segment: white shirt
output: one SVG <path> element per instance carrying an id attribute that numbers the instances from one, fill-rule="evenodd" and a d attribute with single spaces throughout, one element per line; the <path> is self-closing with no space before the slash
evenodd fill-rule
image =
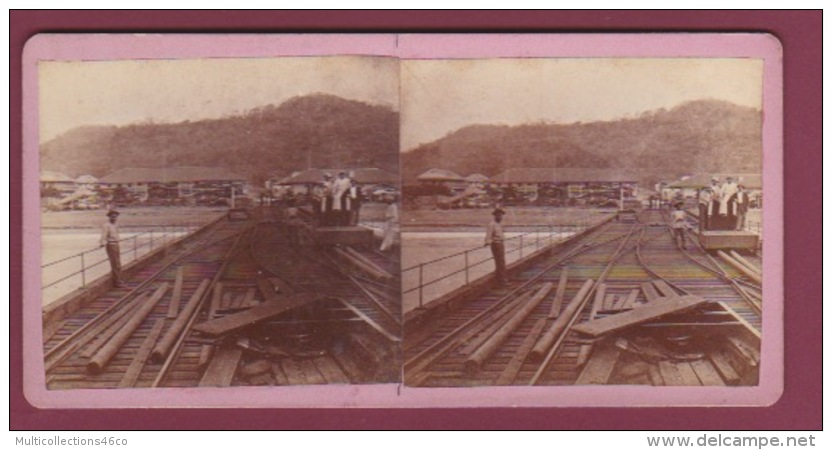
<path id="1" fill-rule="evenodd" d="M 120 239 L 117 225 L 108 221 L 102 225 L 102 232 L 100 240 L 100 245 L 105 245 L 108 243 L 114 243 L 119 241 Z"/>
<path id="2" fill-rule="evenodd" d="M 494 242 L 503 242 L 504 238 L 504 234 L 503 229 L 501 223 L 491 220 L 493 221 L 488 224 L 487 228 L 485 240 L 485 244 L 488 245 Z"/>

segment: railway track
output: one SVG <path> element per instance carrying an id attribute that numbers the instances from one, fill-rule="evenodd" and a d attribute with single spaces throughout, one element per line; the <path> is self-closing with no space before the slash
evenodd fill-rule
<path id="1" fill-rule="evenodd" d="M 737 345 L 747 356 L 759 358 L 760 307 L 743 290 L 755 290 L 731 267 L 724 267 L 700 248 L 677 249 L 659 211 L 645 211 L 636 223 L 608 223 L 515 274 L 508 285 L 486 290 L 440 316 L 405 329 L 405 384 L 416 386 L 624 384 L 754 384 L 754 370 L 730 370 L 730 354 L 724 354 L 726 342 Z M 684 295 L 700 296 L 710 301 L 699 316 L 684 323 L 650 323 L 613 336 L 594 339 L 572 330 L 575 325 L 628 311 L 648 302 Z"/>
<path id="2" fill-rule="evenodd" d="M 125 288 L 110 290 L 58 321 L 44 325 L 44 347 L 47 388 L 52 389 L 79 389 L 269 385 L 386 382 L 399 380 L 401 327 L 370 299 L 355 282 L 326 263 L 325 253 L 311 246 L 303 251 L 289 247 L 281 227 L 259 212 L 253 221 L 221 221 L 158 260 L 149 263 L 127 281 Z M 276 316 L 216 337 L 194 330 L 194 326 L 250 310 L 274 300 L 290 301 L 296 296 L 313 299 Z"/>

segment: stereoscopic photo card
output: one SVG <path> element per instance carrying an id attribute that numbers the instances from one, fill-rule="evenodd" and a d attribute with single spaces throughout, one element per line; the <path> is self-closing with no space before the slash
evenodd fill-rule
<path id="1" fill-rule="evenodd" d="M 783 390 L 783 271 L 782 56 L 778 40 L 767 34 L 570 34 L 128 35 L 43 34 L 30 39 L 24 53 L 24 375 L 26 399 L 40 408 L 157 407 L 376 407 L 769 405 Z"/>

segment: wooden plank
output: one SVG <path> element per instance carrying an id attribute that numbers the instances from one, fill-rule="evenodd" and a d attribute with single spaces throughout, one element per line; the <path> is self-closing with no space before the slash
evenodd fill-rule
<path id="1" fill-rule="evenodd" d="M 158 319 L 154 324 L 147 337 L 146 337 L 120 382 L 118 388 L 126 388 L 133 387 L 138 379 L 140 374 L 148 359 L 153 348 L 163 329 L 165 321 L 164 319 Z"/>
<path id="2" fill-rule="evenodd" d="M 547 318 L 555 319 L 559 316 L 564 298 L 568 280 L 568 268 L 566 265 L 561 271 L 559 280 L 552 305 Z"/>
<path id="3" fill-rule="evenodd" d="M 589 359 L 593 349 L 593 344 L 585 344 L 580 346 L 576 362 L 576 367 L 583 367 Z"/>
<path id="4" fill-rule="evenodd" d="M 222 298 L 221 305 L 219 309 L 225 310 L 230 308 L 233 302 L 233 296 L 231 292 L 224 292 Z"/>
<path id="5" fill-rule="evenodd" d="M 589 320 L 593 320 L 596 316 L 598 311 L 602 309 L 603 304 L 605 296 L 606 288 L 606 283 L 599 283 L 596 287 L 594 302 L 590 312 Z"/>
<path id="6" fill-rule="evenodd" d="M 229 386 L 232 382 L 243 353 L 242 349 L 235 347 L 226 347 L 225 346 L 217 349 L 199 384 L 200 387 L 224 387 Z"/>
<path id="7" fill-rule="evenodd" d="M 288 380 L 289 385 L 304 385 L 308 384 L 305 374 L 297 361 L 290 358 L 286 358 L 281 361 L 281 367 Z"/>
<path id="8" fill-rule="evenodd" d="M 497 385 L 509 385 L 513 383 L 523 364 L 545 326 L 546 322 L 546 318 L 540 318 L 535 324 L 530 332 L 523 341 L 520 346 L 495 383 Z"/>
<path id="9" fill-rule="evenodd" d="M 735 385 L 740 381 L 740 377 L 731 365 L 727 358 L 719 351 L 713 351 L 707 355 L 716 369 L 720 374 L 723 380 L 729 385 Z"/>
<path id="10" fill-rule="evenodd" d="M 63 320 L 55 321 L 48 324 L 43 327 L 42 332 L 42 342 L 45 343 L 51 339 L 57 332 L 57 331 L 61 329 L 65 323 L 64 319 Z"/>
<path id="11" fill-rule="evenodd" d="M 637 299 L 639 291 L 636 289 L 632 289 L 624 302 L 620 302 L 618 309 L 630 309 L 634 307 L 636 299 Z"/>
<path id="12" fill-rule="evenodd" d="M 656 365 L 651 364 L 648 368 L 648 377 L 650 381 L 653 386 L 664 386 L 665 384 L 660 372 Z"/>
<path id="13" fill-rule="evenodd" d="M 98 336 L 95 341 L 89 344 L 80 354 L 83 358 L 90 358 L 130 321 L 137 310 L 139 305 L 137 302 L 133 304 L 129 305 L 130 312 L 124 314 L 121 318 L 100 334 Z"/>
<path id="14" fill-rule="evenodd" d="M 677 314 L 689 311 L 709 301 L 699 296 L 680 296 L 678 297 L 668 298 L 662 301 L 649 304 L 639 308 L 582 323 L 574 326 L 573 330 L 596 337 L 673 314 Z"/>
<path id="15" fill-rule="evenodd" d="M 614 305 L 616 301 L 617 296 L 613 294 L 608 294 L 604 297 L 604 301 L 602 310 L 607 311 L 612 310 L 614 309 Z"/>
<path id="16" fill-rule="evenodd" d="M 660 361 L 658 364 L 659 370 L 662 377 L 666 386 L 680 386 L 684 385 L 684 381 L 675 364 L 668 361 Z"/>
<path id="17" fill-rule="evenodd" d="M 678 293 L 668 284 L 663 280 L 653 280 L 653 283 L 663 297 L 673 297 L 678 296 Z"/>
<path id="18" fill-rule="evenodd" d="M 318 370 L 323 376 L 328 384 L 349 384 L 350 382 L 346 375 L 332 358 L 328 356 L 324 356 L 313 359 L 313 361 Z"/>
<path id="19" fill-rule="evenodd" d="M 318 368 L 315 364 L 311 359 L 303 359 L 298 362 L 302 371 L 305 377 L 306 375 L 306 380 L 307 384 L 326 384 L 326 379 L 318 370 Z"/>
<path id="20" fill-rule="evenodd" d="M 258 304 L 255 299 L 256 290 L 253 288 L 249 288 L 246 293 L 241 302 L 240 307 L 252 307 Z"/>
<path id="21" fill-rule="evenodd" d="M 642 282 L 641 285 L 642 290 L 648 303 L 651 303 L 655 301 L 660 297 L 658 293 L 654 287 L 651 282 Z"/>
<path id="22" fill-rule="evenodd" d="M 291 294 L 295 292 L 294 288 L 288 283 L 282 279 L 277 277 L 267 278 L 272 287 L 272 291 L 278 294 Z M 260 287 L 258 284 L 258 288 Z"/>
<path id="23" fill-rule="evenodd" d="M 700 386 L 701 384 L 698 377 L 695 372 L 690 363 L 682 361 L 675 363 L 676 368 L 678 373 L 682 380 L 682 385 L 687 386 Z"/>
<path id="24" fill-rule="evenodd" d="M 585 385 L 589 384 L 600 385 L 607 384 L 615 365 L 619 358 L 620 354 L 619 349 L 612 345 L 603 345 L 598 348 L 593 356 L 587 361 L 586 365 L 575 383 L 577 385 Z"/>
<path id="25" fill-rule="evenodd" d="M 725 382 L 724 382 L 715 368 L 712 364 L 704 360 L 696 360 L 689 363 L 699 379 L 700 383 L 704 386 L 725 386 Z"/>
<path id="26" fill-rule="evenodd" d="M 212 299 L 209 308 L 209 320 L 215 316 L 216 311 L 222 307 L 222 294 L 223 286 L 219 281 L 215 283 L 213 293 Z"/>
<path id="27" fill-rule="evenodd" d="M 260 322 L 268 320 L 280 314 L 300 306 L 313 302 L 319 298 L 319 294 L 315 293 L 303 293 L 290 296 L 281 296 L 279 302 L 273 299 L 242 312 L 232 314 L 196 325 L 192 329 L 211 336 L 217 336 L 241 329 Z"/>
<path id="28" fill-rule="evenodd" d="M 180 302 L 183 286 L 184 270 L 184 266 L 178 266 L 175 277 L 174 286 L 167 314 L 167 318 L 175 319 L 179 312 Z"/>
<path id="29" fill-rule="evenodd" d="M 276 300 L 279 298 L 277 290 L 275 289 L 275 285 L 268 280 L 264 278 L 258 278 L 256 282 L 257 287 L 261 294 L 265 302 L 268 302 Z"/>
<path id="30" fill-rule="evenodd" d="M 290 383 L 279 362 L 272 362 L 271 365 L 272 370 L 272 374 L 274 378 L 277 385 L 285 386 L 290 384 Z"/>

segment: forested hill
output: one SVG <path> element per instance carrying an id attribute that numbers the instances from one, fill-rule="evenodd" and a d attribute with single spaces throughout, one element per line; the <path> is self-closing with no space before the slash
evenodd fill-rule
<path id="1" fill-rule="evenodd" d="M 398 149 L 399 124 L 398 113 L 387 107 L 372 105 L 325 94 L 314 94 L 290 99 L 278 106 L 270 105 L 247 111 L 240 115 L 211 120 L 189 121 L 177 123 L 146 123 L 123 126 L 86 126 L 71 130 L 41 145 L 41 170 L 58 171 L 74 177 L 87 173 L 100 177 L 123 167 L 200 166 L 226 167 L 258 183 L 271 173 L 287 175 L 294 171 L 307 168 L 308 163 L 317 168 L 358 167 L 376 167 L 398 173 Z"/>
<path id="2" fill-rule="evenodd" d="M 761 114 L 759 110 L 716 100 L 700 100 L 683 104 L 672 109 L 646 112 L 638 117 L 602 122 L 563 124 L 530 124 L 517 126 L 473 125 L 455 131 L 437 140 L 402 154 L 402 176 L 406 184 L 415 182 L 417 176 L 432 167 L 449 169 L 463 176 L 475 173 L 493 176 L 509 168 L 583 167 L 588 168 L 627 168 L 640 173 L 643 180 L 652 182 L 691 173 L 708 172 L 725 172 L 748 173 L 761 171 Z"/>

